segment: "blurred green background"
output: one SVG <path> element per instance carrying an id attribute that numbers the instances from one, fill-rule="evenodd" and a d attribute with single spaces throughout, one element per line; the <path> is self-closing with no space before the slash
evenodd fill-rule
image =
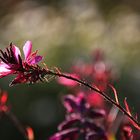
<path id="1" fill-rule="evenodd" d="M 56 66 L 68 72 L 75 61 L 80 60 L 90 61 L 92 52 L 97 48 L 102 49 L 105 53 L 107 61 L 112 64 L 112 68 L 116 75 L 115 87 L 117 88 L 120 98 L 122 99 L 126 96 L 128 97 L 128 101 L 134 112 L 138 112 L 140 115 L 140 108 L 139 104 L 140 96 L 140 1 L 138 0 L 91 0 L 15 0 L 7 0 L 1 1 L 0 8 L 0 46 L 3 50 L 11 42 L 12 42 L 22 49 L 22 47 L 27 39 L 33 41 L 33 50 L 37 49 L 42 56 L 44 56 L 44 61 L 50 69 Z M 67 89 L 63 86 L 60 85 L 54 80 L 48 83 L 42 83 L 31 85 L 19 85 L 11 88 L 8 86 L 9 82 L 14 77 L 6 77 L 0 80 L 0 88 L 9 92 L 9 102 L 11 109 L 14 113 L 25 126 L 28 125 L 34 129 L 36 140 L 45 140 L 56 131 L 58 123 L 64 119 L 64 109 L 60 100 L 62 95 L 68 93 Z M 11 140 L 11 138 L 15 140 L 24 139 L 7 117 L 2 117 L 0 121 L 0 140 Z"/>

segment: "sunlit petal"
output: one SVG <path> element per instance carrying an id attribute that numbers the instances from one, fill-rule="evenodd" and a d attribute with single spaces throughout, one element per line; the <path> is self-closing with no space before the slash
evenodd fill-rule
<path id="1" fill-rule="evenodd" d="M 43 57 L 41 56 L 36 56 L 28 62 L 31 64 L 36 64 L 41 61 Z"/>
<path id="2" fill-rule="evenodd" d="M 9 69 L 8 70 L 9 66 L 8 65 L 2 62 L 0 64 L 0 78 L 1 78 L 10 74 L 14 72 L 13 71 Z"/>
<path id="3" fill-rule="evenodd" d="M 24 57 L 25 55 L 25 60 L 28 58 L 31 53 L 32 49 L 32 42 L 31 41 L 27 41 L 23 47 Z"/>
<path id="4" fill-rule="evenodd" d="M 21 57 L 21 54 L 19 48 L 14 45 L 13 44 L 12 49 L 17 60 L 18 62 L 19 58 L 19 54 Z"/>

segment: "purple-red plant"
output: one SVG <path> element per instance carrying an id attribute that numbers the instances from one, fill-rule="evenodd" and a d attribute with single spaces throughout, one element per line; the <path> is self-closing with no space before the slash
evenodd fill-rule
<path id="1" fill-rule="evenodd" d="M 124 125 L 122 129 L 122 140 L 133 140 L 133 136 L 132 129 L 129 125 Z"/>
<path id="2" fill-rule="evenodd" d="M 29 41 L 27 41 L 23 47 L 24 57 L 24 59 L 21 58 L 21 54 L 19 48 L 14 45 L 11 43 L 9 47 L 4 51 L 0 50 L 1 54 L 0 59 L 1 59 L 0 64 L 0 78 L 1 78 L 8 75 L 13 74 L 17 74 L 17 77 L 12 81 L 10 85 L 13 85 L 18 83 L 35 82 L 39 79 L 38 73 L 34 67 L 38 62 L 42 60 L 42 56 L 37 55 L 37 51 L 32 53 L 32 43 Z"/>
<path id="3" fill-rule="evenodd" d="M 29 41 L 27 41 L 24 46 L 23 49 L 24 54 L 24 58 L 22 60 L 21 54 L 19 48 L 12 44 L 8 47 L 7 47 L 5 51 L 0 50 L 1 53 L 0 58 L 1 59 L 0 64 L 0 78 L 13 74 L 16 74 L 16 78 L 10 83 L 11 86 L 16 84 L 25 83 L 35 83 L 39 81 L 43 82 L 47 80 L 47 76 L 54 76 L 59 77 L 58 82 L 70 87 L 76 87 L 78 83 L 85 86 L 86 88 L 90 89 L 88 94 L 84 87 L 79 87 L 84 89 L 78 90 L 83 92 L 82 96 L 77 94 L 76 96 L 68 95 L 64 97 L 64 105 L 67 111 L 65 121 L 60 124 L 58 128 L 58 132 L 49 139 L 52 140 L 75 140 L 80 139 L 91 140 L 95 139 L 96 140 L 108 140 L 108 133 L 107 128 L 104 124 L 103 120 L 106 120 L 106 122 L 109 122 L 105 114 L 106 110 L 98 109 L 90 103 L 91 98 L 86 95 L 92 95 L 92 96 L 96 95 L 98 96 L 93 98 L 92 97 L 93 103 L 96 102 L 97 97 L 101 100 L 102 104 L 103 97 L 119 110 L 125 114 L 128 118 L 133 126 L 139 130 L 140 130 L 140 124 L 137 120 L 137 117 L 134 117 L 131 112 L 126 99 L 124 101 L 125 108 L 121 106 L 117 93 L 116 89 L 109 83 L 110 77 L 110 69 L 106 69 L 106 66 L 102 60 L 102 56 L 99 50 L 96 54 L 94 59 L 95 61 L 94 65 L 89 65 L 82 69 L 75 66 L 73 73 L 78 72 L 78 74 L 63 74 L 57 67 L 52 70 L 48 69 L 46 65 L 42 67 L 37 64 L 42 60 L 42 56 L 37 55 L 37 51 L 32 53 L 32 43 Z M 24 135 L 28 140 L 34 139 L 34 137 L 32 129 L 25 129 L 21 128 L 18 121 L 15 121 L 19 129 Z M 130 127 L 125 127 L 124 125 L 123 130 L 123 140 L 133 140 L 132 135 Z M 109 94 L 106 94 L 107 87 L 110 87 L 114 93 L 115 99 L 110 98 Z M 0 99 L 0 107 L 5 105 L 6 100 L 6 96 L 2 96 Z M 86 79 L 88 82 L 81 80 L 80 79 L 84 76 L 82 75 L 86 75 Z M 14 120 L 16 120 L 13 116 L 11 118 Z M 7 115 L 10 113 L 6 111 Z"/>
<path id="4" fill-rule="evenodd" d="M 105 117 L 106 114 L 104 110 L 100 109 L 95 109 L 92 107 L 90 105 L 86 100 L 84 96 L 85 95 L 79 95 L 75 97 L 76 96 L 70 95 L 68 95 L 64 97 L 64 99 L 63 103 L 65 107 L 67 112 L 66 114 L 65 121 L 62 122 L 58 127 L 58 133 L 54 134 L 50 139 L 51 140 L 76 140 L 80 139 L 87 140 L 107 140 L 107 135 L 105 129 L 103 125 L 103 121 Z"/>

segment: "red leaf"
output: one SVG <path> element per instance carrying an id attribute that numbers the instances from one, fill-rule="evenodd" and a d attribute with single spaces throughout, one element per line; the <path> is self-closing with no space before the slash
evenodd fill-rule
<path id="1" fill-rule="evenodd" d="M 128 105 L 128 103 L 127 103 L 126 98 L 124 99 L 125 108 L 126 108 L 126 110 L 129 115 L 132 116 L 131 112 Z M 138 130 L 140 130 L 140 126 L 130 118 L 129 119 L 131 123 L 135 128 L 137 128 Z M 137 118 L 137 117 L 136 117 Z M 136 120 L 137 120 L 137 119 Z"/>
<path id="2" fill-rule="evenodd" d="M 117 104 L 119 104 L 119 102 L 117 92 L 115 88 L 110 84 L 109 85 L 113 91 L 115 98 Z"/>
<path id="3" fill-rule="evenodd" d="M 128 98 L 125 98 L 124 101 L 125 107 L 127 112 L 131 117 L 132 115 L 129 108 L 128 104 L 126 100 Z"/>

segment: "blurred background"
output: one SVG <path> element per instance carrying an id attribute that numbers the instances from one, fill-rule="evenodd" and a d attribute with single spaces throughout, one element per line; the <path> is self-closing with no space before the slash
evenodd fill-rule
<path id="1" fill-rule="evenodd" d="M 44 56 L 44 60 L 49 68 L 53 68 L 55 66 L 65 71 L 69 72 L 75 62 L 83 60 L 88 62 L 92 61 L 91 56 L 94 50 L 98 48 L 104 51 L 106 57 L 106 61 L 112 65 L 112 69 L 116 74 L 116 78 L 115 87 L 117 88 L 120 100 L 127 96 L 128 97 L 128 101 L 134 112 L 140 113 L 140 108 L 139 104 L 140 96 L 140 0 L 131 1 L 133 0 L 118 0 L 114 1 L 110 0 L 6 0 L 1 2 L 0 7 L 0 48 L 2 49 L 9 45 L 10 42 L 12 42 L 22 49 L 23 45 L 27 40 L 31 40 L 33 43 L 33 50 L 39 50 L 40 55 Z M 64 109 L 61 103 L 61 96 L 68 93 L 67 88 L 59 84 L 54 80 L 48 83 L 42 83 L 31 85 L 18 85 L 14 87 L 8 87 L 9 81 L 14 77 L 6 77 L 0 80 L 0 88 L 9 92 L 9 104 L 13 113 L 14 113 L 25 126 L 28 125 L 34 129 L 36 140 L 45 140 L 57 130 L 57 125 L 64 119 Z M 25 140 L 10 120 L 6 117 L 1 117 L 0 124 L 0 140 L 11 140 L 11 138 L 15 140 Z"/>

